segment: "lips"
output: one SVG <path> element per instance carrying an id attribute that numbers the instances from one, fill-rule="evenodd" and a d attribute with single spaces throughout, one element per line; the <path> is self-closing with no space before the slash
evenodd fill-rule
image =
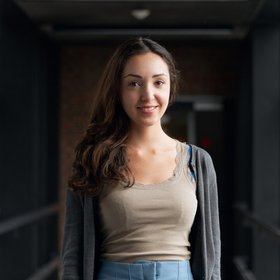
<path id="1" fill-rule="evenodd" d="M 137 110 L 138 109 L 145 113 L 145 112 L 150 113 L 148 112 L 152 112 L 159 106 L 156 105 L 154 106 L 137 106 Z"/>

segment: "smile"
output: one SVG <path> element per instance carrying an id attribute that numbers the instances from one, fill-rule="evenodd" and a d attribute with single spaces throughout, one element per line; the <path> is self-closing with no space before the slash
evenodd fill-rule
<path id="1" fill-rule="evenodd" d="M 145 106 L 141 107 L 137 107 L 137 109 L 141 110 L 143 112 L 151 112 L 155 110 L 158 106 Z"/>

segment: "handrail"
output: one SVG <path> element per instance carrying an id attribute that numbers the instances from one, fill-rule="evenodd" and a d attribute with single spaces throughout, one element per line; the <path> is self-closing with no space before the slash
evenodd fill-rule
<path id="1" fill-rule="evenodd" d="M 248 210 L 248 206 L 247 208 L 246 204 L 238 203 L 240 204 L 236 204 L 234 207 L 250 225 L 254 226 L 271 236 L 278 242 L 280 242 L 280 228 L 279 228 L 274 225 L 272 225 L 263 221 L 255 214 L 249 211 Z"/>
<path id="2" fill-rule="evenodd" d="M 249 270 L 244 259 L 242 257 L 238 256 L 235 256 L 233 260 L 234 265 L 240 277 L 244 280 L 256 280 L 256 278 L 252 271 Z"/>
<path id="3" fill-rule="evenodd" d="M 53 204 L 43 208 L 37 209 L 28 213 L 24 214 L 8 219 L 4 221 L 0 222 L 0 235 L 5 234 L 9 232 L 24 226 L 34 223 L 43 218 L 52 215 L 59 212 L 59 205 L 60 204 L 56 203 L 54 204 Z"/>
<path id="4" fill-rule="evenodd" d="M 60 264 L 60 260 L 59 256 L 57 256 L 54 258 L 49 262 L 40 267 L 40 268 L 27 278 L 26 280 L 41 280 L 48 279 L 48 277 L 58 269 Z"/>

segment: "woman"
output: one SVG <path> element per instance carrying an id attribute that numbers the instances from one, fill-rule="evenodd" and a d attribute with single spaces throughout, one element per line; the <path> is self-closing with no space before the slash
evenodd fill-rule
<path id="1" fill-rule="evenodd" d="M 174 99 L 177 90 L 178 76 L 172 56 L 164 47 L 149 39 L 138 38 L 126 41 L 115 52 L 106 67 L 93 103 L 93 111 L 90 123 L 84 137 L 77 147 L 72 176 L 69 181 L 70 188 L 67 193 L 63 254 L 63 271 L 62 279 L 107 280 L 115 279 L 202 280 L 220 280 L 220 236 L 218 212 L 218 203 L 215 171 L 209 154 L 201 148 L 176 141 L 167 135 L 162 129 L 161 120 L 168 106 Z"/>

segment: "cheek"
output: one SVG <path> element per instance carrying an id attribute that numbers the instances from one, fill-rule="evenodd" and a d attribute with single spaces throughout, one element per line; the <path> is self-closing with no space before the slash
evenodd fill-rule
<path id="1" fill-rule="evenodd" d="M 123 107 L 125 103 L 126 103 L 128 94 L 127 93 L 122 87 L 119 97 L 120 97 L 120 101 L 122 105 Z"/>
<path id="2" fill-rule="evenodd" d="M 160 93 L 156 95 L 158 99 L 159 99 L 163 102 L 165 103 L 169 103 L 170 95 L 170 88 L 166 88 L 163 92 L 160 92 Z"/>
<path id="3" fill-rule="evenodd" d="M 120 96 L 121 106 L 122 104 L 123 109 L 127 112 L 132 106 L 134 102 L 133 97 L 130 93 L 129 95 L 128 93 L 123 91 Z"/>

